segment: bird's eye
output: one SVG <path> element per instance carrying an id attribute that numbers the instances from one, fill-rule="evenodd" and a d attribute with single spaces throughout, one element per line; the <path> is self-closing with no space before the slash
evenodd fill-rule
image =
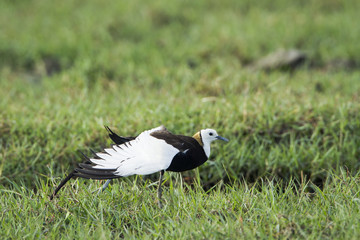
<path id="1" fill-rule="evenodd" d="M 208 134 L 211 136 L 214 134 L 211 132 Z"/>

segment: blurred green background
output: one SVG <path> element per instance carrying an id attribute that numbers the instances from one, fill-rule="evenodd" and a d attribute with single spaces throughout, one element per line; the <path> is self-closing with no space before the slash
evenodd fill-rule
<path id="1" fill-rule="evenodd" d="M 226 181 L 241 179 L 252 181 L 265 176 L 288 180 L 302 175 L 320 184 L 326 177 L 329 170 L 344 168 L 353 173 L 359 170 L 360 139 L 359 104 L 360 29 L 357 23 L 360 2 L 356 0 L 304 1 L 235 1 L 231 0 L 219 1 L 77 1 L 67 0 L 56 2 L 38 0 L 18 1 L 2 0 L 0 7 L 0 184 L 6 184 L 10 181 L 33 187 L 35 178 L 62 177 L 75 163 L 81 161 L 77 149 L 88 153 L 89 148 L 99 150 L 110 143 L 103 125 L 108 125 L 120 135 L 135 135 L 144 130 L 163 124 L 173 133 L 191 135 L 203 128 L 216 128 L 219 134 L 232 140 L 227 144 L 214 143 L 210 160 L 199 169 L 203 186 L 210 186 L 222 179 Z M 256 66 L 258 60 L 280 49 L 298 49 L 306 55 L 304 64 L 296 69 L 275 69 L 267 71 Z M 182 176 L 195 176 L 191 170 Z"/>

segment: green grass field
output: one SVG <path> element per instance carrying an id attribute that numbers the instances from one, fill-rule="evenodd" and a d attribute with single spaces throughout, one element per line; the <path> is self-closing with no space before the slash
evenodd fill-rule
<path id="1" fill-rule="evenodd" d="M 23 1 L 0 0 L 0 238 L 99 239 L 119 238 L 142 239 L 288 239 L 358 239 L 360 235 L 360 177 L 360 70 L 360 29 L 357 25 L 359 1 L 324 0 L 292 1 L 175 1 L 171 3 L 163 1 L 106 1 L 94 0 L 83 2 L 65 0 L 55 4 L 41 0 Z M 158 175 L 131 177 L 114 181 L 110 188 L 100 195 L 93 193 L 104 182 L 73 179 L 52 203 L 47 198 L 61 180 L 81 158 L 78 150 L 89 153 L 111 143 L 103 126 L 107 125 L 121 135 L 134 135 L 161 124 L 176 134 L 192 135 L 200 129 L 210 127 L 231 141 L 226 144 L 219 142 L 213 143 L 209 161 L 198 169 L 180 174 L 167 173 L 164 190 L 165 208 L 157 208 L 156 183 Z M 281 48 L 296 48 L 306 52 L 308 59 L 305 64 L 294 71 L 255 71 L 250 65 L 264 56 Z"/>

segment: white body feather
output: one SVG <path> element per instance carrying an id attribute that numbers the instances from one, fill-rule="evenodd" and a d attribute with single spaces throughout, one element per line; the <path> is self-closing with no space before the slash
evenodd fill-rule
<path id="1" fill-rule="evenodd" d="M 115 145 L 111 148 L 104 149 L 106 153 L 96 153 L 102 159 L 97 159 L 91 158 L 90 161 L 97 165 L 92 168 L 99 169 L 118 169 L 115 173 L 116 175 L 125 177 L 136 174 L 139 175 L 145 175 L 154 173 L 162 170 L 166 170 L 170 165 L 174 156 L 180 151 L 163 140 L 158 139 L 150 135 L 154 131 L 160 130 L 164 127 L 162 126 L 141 133 L 137 138 L 124 144 L 119 145 Z"/>

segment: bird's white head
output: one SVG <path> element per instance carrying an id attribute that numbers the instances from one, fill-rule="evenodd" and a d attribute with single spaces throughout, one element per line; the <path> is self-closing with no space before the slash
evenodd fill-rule
<path id="1" fill-rule="evenodd" d="M 194 135 L 193 137 L 197 140 L 204 149 L 204 150 L 206 154 L 208 158 L 210 154 L 210 143 L 216 140 L 222 140 L 228 142 L 229 140 L 223 137 L 219 136 L 215 129 L 204 129 Z"/>
<path id="2" fill-rule="evenodd" d="M 218 133 L 213 129 L 204 129 L 200 131 L 200 133 L 201 137 L 204 144 L 205 145 L 209 144 L 213 141 L 218 140 L 228 141 L 229 140 L 218 135 Z"/>

